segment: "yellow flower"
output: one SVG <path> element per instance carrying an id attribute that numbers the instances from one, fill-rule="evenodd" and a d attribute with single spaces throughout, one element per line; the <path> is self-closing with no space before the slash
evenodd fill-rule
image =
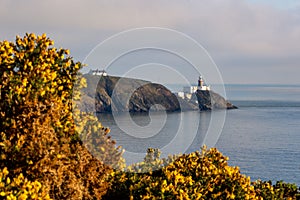
<path id="1" fill-rule="evenodd" d="M 25 88 L 27 85 L 27 78 L 24 78 L 22 81 L 22 84 Z"/>
<path id="2" fill-rule="evenodd" d="M 26 200 L 28 196 L 25 194 L 21 194 L 18 198 L 18 200 Z"/>
<path id="3" fill-rule="evenodd" d="M 5 167 L 2 172 L 4 175 L 5 176 L 9 174 L 8 169 L 7 171 L 7 167 Z"/>
<path id="4" fill-rule="evenodd" d="M 44 96 L 46 92 L 44 91 L 46 90 L 42 90 L 41 92 L 41 96 Z"/>
<path id="5" fill-rule="evenodd" d="M 21 94 L 22 90 L 23 90 L 22 87 L 17 86 L 16 88 L 16 92 L 17 94 Z"/>
<path id="6" fill-rule="evenodd" d="M 34 33 L 30 33 L 30 37 L 35 40 L 36 39 L 36 35 Z"/>

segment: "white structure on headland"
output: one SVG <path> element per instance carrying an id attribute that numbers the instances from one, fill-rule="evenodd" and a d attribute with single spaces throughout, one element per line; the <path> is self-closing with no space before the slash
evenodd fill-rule
<path id="1" fill-rule="evenodd" d="M 192 94 L 194 94 L 197 90 L 206 91 L 210 91 L 210 86 L 208 86 L 205 84 L 204 83 L 202 76 L 199 76 L 198 83 L 198 85 L 196 86 L 191 86 L 183 87 L 183 91 L 182 92 L 178 92 L 177 95 L 179 97 L 183 99 L 190 99 L 192 98 Z"/>
<path id="2" fill-rule="evenodd" d="M 190 92 L 190 94 L 194 93 L 198 90 L 198 86 L 185 86 L 187 87 L 183 87 L 183 91 L 185 94 L 189 94 Z"/>
<path id="3" fill-rule="evenodd" d="M 94 70 L 90 70 L 89 74 L 100 76 L 107 76 L 107 72 L 105 70 L 101 70 L 98 69 Z"/>
<path id="4" fill-rule="evenodd" d="M 198 90 L 205 90 L 209 91 L 210 90 L 210 86 L 205 85 L 203 79 L 201 75 L 200 74 L 198 81 Z"/>
<path id="5" fill-rule="evenodd" d="M 177 96 L 183 99 L 185 98 L 185 93 L 183 92 L 179 92 L 178 91 Z"/>
<path id="6" fill-rule="evenodd" d="M 201 75 L 198 80 L 198 85 L 196 86 L 188 86 L 183 88 L 183 92 L 186 93 L 195 93 L 197 90 L 208 91 L 210 90 L 210 86 L 205 85 L 203 79 Z"/>

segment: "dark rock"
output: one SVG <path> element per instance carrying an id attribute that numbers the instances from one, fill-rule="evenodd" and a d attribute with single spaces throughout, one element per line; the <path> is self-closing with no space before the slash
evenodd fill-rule
<path id="1" fill-rule="evenodd" d="M 130 112 L 148 112 L 150 109 L 155 111 L 159 111 L 163 110 L 168 111 L 179 111 L 180 109 L 179 101 L 173 93 L 165 87 L 159 84 L 149 82 L 137 79 L 123 78 L 119 77 L 107 76 L 103 76 L 83 75 L 87 80 L 88 87 L 83 90 L 83 93 L 91 98 L 94 98 L 95 112 L 113 112 L 111 111 L 119 112 L 129 111 Z M 83 103 L 82 110 L 87 111 L 92 108 L 90 106 L 86 106 L 84 101 Z M 85 97 L 85 101 L 89 99 Z M 98 85 L 96 87 L 91 85 Z"/>
<path id="2" fill-rule="evenodd" d="M 232 104 L 228 101 L 226 100 L 220 95 L 212 91 L 207 91 L 197 90 L 196 92 L 196 96 L 198 101 L 199 107 L 200 110 L 204 110 L 223 109 L 237 109 L 237 107 Z"/>
<path id="3" fill-rule="evenodd" d="M 165 87 L 159 84 L 152 83 L 148 83 L 144 85 L 135 90 L 130 99 L 129 110 L 129 111 L 134 112 L 146 112 L 150 110 L 150 108 L 155 111 L 163 110 L 170 111 L 176 111 L 180 110 L 180 106 L 178 101 L 175 95 L 169 90 Z"/>

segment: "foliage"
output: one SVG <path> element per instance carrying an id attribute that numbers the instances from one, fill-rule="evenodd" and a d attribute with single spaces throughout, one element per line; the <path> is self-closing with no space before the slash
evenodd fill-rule
<path id="1" fill-rule="evenodd" d="M 275 185 L 274 184 L 273 186 L 271 181 L 264 181 L 258 180 L 252 183 L 255 189 L 255 191 L 258 197 L 259 197 L 266 200 L 281 199 L 288 199 L 292 200 L 293 199 L 300 199 L 300 193 L 296 185 L 294 184 L 286 183 L 282 181 L 277 181 Z"/>
<path id="2" fill-rule="evenodd" d="M 289 198 L 296 199 L 300 199 L 300 193 L 299 189 L 296 184 L 286 183 L 282 181 L 277 181 L 275 185 L 273 186 L 276 194 L 276 198 L 280 199 Z"/>
<path id="3" fill-rule="evenodd" d="M 60 199 L 81 199 L 100 198 L 105 193 L 109 183 L 104 181 L 111 168 L 93 156 L 80 140 L 80 131 L 83 127 L 76 127 L 75 119 L 84 121 L 86 124 L 79 124 L 92 131 L 94 137 L 98 136 L 99 148 L 106 149 L 101 158 L 106 158 L 105 163 L 118 163 L 120 159 L 120 152 L 115 147 L 115 143 L 106 136 L 108 129 L 103 128 L 96 118 L 80 112 L 74 108 L 72 98 L 78 96 L 78 91 L 74 90 L 75 86 L 84 85 L 84 80 L 78 76 L 79 70 L 82 66 L 80 62 L 75 63 L 69 55 L 69 50 L 52 48 L 53 42 L 45 34 L 38 36 L 27 34 L 22 38 L 17 36 L 15 43 L 6 41 L 0 42 L 0 169 L 8 168 L 12 177 L 17 177 L 21 174 L 31 181 L 39 181 L 49 193 L 51 198 Z M 86 140 L 90 140 L 90 135 L 85 135 Z M 79 113 L 75 117 L 74 113 Z"/>
<path id="4" fill-rule="evenodd" d="M 116 145 L 115 141 L 109 139 L 111 137 L 106 135 L 110 132 L 110 129 L 102 126 L 99 122 L 95 116 L 82 112 L 76 115 L 76 131 L 80 132 L 80 137 L 81 141 L 92 155 L 106 165 L 112 168 L 117 169 L 121 169 L 125 167 L 125 161 L 122 157 L 123 150 L 122 152 L 120 147 L 114 148 L 113 149 L 111 145 Z M 108 142 L 110 145 L 107 145 Z M 100 130 L 100 135 L 99 133 Z"/>
<path id="5" fill-rule="evenodd" d="M 228 158 L 224 156 L 214 148 L 207 150 L 204 147 L 201 152 L 196 152 L 170 157 L 166 159 L 159 159 L 159 154 L 152 149 L 148 150 L 148 154 L 143 162 L 128 168 L 129 172 L 124 172 L 117 171 L 112 174 L 113 187 L 107 194 L 105 198 L 110 199 L 120 199 L 125 196 L 130 197 L 130 199 L 254 199 L 256 194 L 253 187 L 250 182 L 250 178 L 242 175 L 237 167 L 230 167 L 227 163 Z M 142 173 L 134 173 L 130 172 L 134 168 L 136 171 L 137 167 L 143 172 L 145 169 L 150 172 Z M 156 171 L 151 170 L 152 166 L 164 166 Z M 170 162 L 166 167 L 162 164 Z M 152 156 L 156 154 L 157 158 Z"/>
<path id="6" fill-rule="evenodd" d="M 43 199 L 45 200 L 50 199 L 49 195 L 40 182 L 36 181 L 32 182 L 28 180 L 24 177 L 22 173 L 17 176 L 17 177 L 12 179 L 12 178 L 8 176 L 9 172 L 6 167 L 0 171 L 0 198 L 5 198 L 9 200 L 17 200 L 15 199 L 21 200 L 30 199 L 34 200 Z"/>
<path id="7" fill-rule="evenodd" d="M 271 199 L 299 199 L 299 192 L 296 185 L 278 182 L 273 187 L 271 182 L 267 182 L 257 181 L 251 184 L 250 178 L 241 174 L 238 167 L 234 167 L 228 166 L 227 162 L 228 158 L 222 155 L 217 149 L 213 148 L 208 150 L 204 147 L 201 152 L 195 152 L 188 154 L 175 156 L 171 156 L 165 159 L 159 159 L 159 151 L 156 149 L 149 149 L 143 162 L 127 167 L 128 172 L 114 171 L 111 175 L 112 186 L 103 199 L 199 199 L 203 200 L 208 199 Z M 137 170 L 142 173 L 133 173 Z"/>

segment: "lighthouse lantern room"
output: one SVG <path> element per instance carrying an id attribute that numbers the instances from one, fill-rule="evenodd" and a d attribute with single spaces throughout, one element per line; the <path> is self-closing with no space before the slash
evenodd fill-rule
<path id="1" fill-rule="evenodd" d="M 206 90 L 210 91 L 208 90 L 210 90 L 210 86 L 205 85 L 203 79 L 201 75 L 200 74 L 198 81 L 198 90 L 203 90 L 201 91 Z"/>

